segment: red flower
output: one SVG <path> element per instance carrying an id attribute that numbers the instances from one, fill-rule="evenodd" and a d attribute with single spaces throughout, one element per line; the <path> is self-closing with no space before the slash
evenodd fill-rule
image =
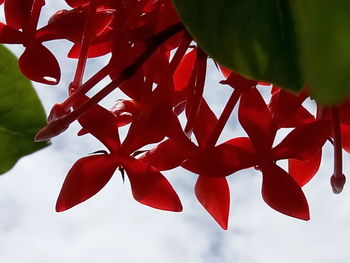
<path id="1" fill-rule="evenodd" d="M 96 105 L 88 112 L 78 119 L 85 131 L 90 133 L 102 142 L 108 149 L 110 153 L 104 153 L 81 158 L 73 165 L 66 178 L 57 201 L 56 211 L 63 211 L 72 207 L 88 199 L 94 195 L 104 187 L 112 176 L 117 168 L 120 167 L 125 170 L 129 178 L 134 198 L 141 203 L 159 209 L 174 211 L 182 211 L 181 203 L 176 193 L 170 184 L 166 179 L 159 171 L 147 164 L 130 156 L 131 152 L 142 146 L 153 141 L 155 137 L 148 135 L 152 133 L 146 133 L 143 139 L 135 138 L 132 131 L 122 145 L 120 145 L 117 122 L 114 114 L 106 110 L 100 106 Z M 140 128 L 144 130 L 150 128 L 142 125 L 144 125 L 143 117 L 149 113 L 140 113 L 138 121 L 133 123 L 136 130 Z M 158 107 L 155 111 L 160 109 Z"/>
<path id="2" fill-rule="evenodd" d="M 45 4 L 44 0 L 13 0 L 4 2 L 5 15 L 7 24 L 0 23 L 0 42 L 8 44 L 22 44 L 26 49 L 19 59 L 19 66 L 22 73 L 31 80 L 51 85 L 57 84 L 60 80 L 60 68 L 57 60 L 53 54 L 41 43 L 45 41 L 64 38 L 76 42 L 80 42 L 81 40 L 86 18 L 86 9 L 76 9 L 69 11 L 62 11 L 53 16 L 49 22 L 48 25 L 38 30 L 36 29 L 42 6 Z M 111 22 L 112 14 L 110 10 L 99 10 L 97 16 L 98 18 L 95 27 L 95 35 L 97 35 Z"/>
<path id="3" fill-rule="evenodd" d="M 273 126 L 273 119 L 270 112 L 258 91 L 254 88 L 244 92 L 242 96 L 239 111 L 239 119 L 242 126 L 248 134 L 255 152 L 258 167 L 262 171 L 263 175 L 262 195 L 266 203 L 276 210 L 288 215 L 305 220 L 309 220 L 309 213 L 306 199 L 300 187 L 294 179 L 286 172 L 275 164 L 275 161 L 282 159 L 288 159 L 309 160 L 318 153 L 330 134 L 330 127 L 328 122 L 324 121 L 317 121 L 298 126 L 291 132 L 276 146 L 272 148 L 277 129 Z"/>

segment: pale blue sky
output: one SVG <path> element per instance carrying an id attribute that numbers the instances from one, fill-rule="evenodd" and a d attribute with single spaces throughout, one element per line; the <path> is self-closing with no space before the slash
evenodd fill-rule
<path id="1" fill-rule="evenodd" d="M 311 209 L 311 221 L 305 222 L 284 216 L 268 207 L 262 200 L 260 193 L 261 175 L 253 169 L 242 171 L 229 177 L 232 195 L 230 224 L 228 231 L 223 231 L 198 204 L 193 193 L 193 186 L 196 176 L 179 169 L 166 174 L 178 192 L 184 205 L 184 211 L 180 213 L 170 213 L 152 209 L 141 205 L 132 199 L 128 182 L 123 185 L 121 178 L 117 173 L 103 190 L 90 200 L 66 212 L 58 214 L 54 211 L 55 202 L 66 173 L 77 159 L 89 153 L 101 148 L 101 144 L 89 136 L 77 137 L 78 125 L 73 125 L 66 133 L 52 140 L 52 145 L 44 150 L 24 158 L 9 172 L 0 178 L 0 262 L 5 263 L 93 263 L 98 262 L 157 263 L 172 262 L 207 263 L 225 262 L 246 263 L 308 263 L 312 262 L 325 263 L 344 263 L 350 261 L 350 191 L 347 184 L 342 194 L 338 196 L 332 195 L 328 179 L 332 173 L 332 154 L 330 146 L 326 147 L 325 159 L 321 168 L 315 179 L 304 188 Z M 35 86 L 47 110 L 56 102 L 63 99 L 76 62 L 60 58 L 63 74 L 62 83 L 56 87 Z M 229 88 L 217 85 L 219 77 L 212 68 L 208 76 L 206 96 L 216 110 L 226 101 Z M 56 54 L 62 56 L 67 50 L 66 42 L 56 41 L 50 44 Z M 231 125 L 223 138 L 244 135 L 241 130 L 234 128 L 235 121 L 231 120 Z M 64 1 L 47 1 L 47 11 L 61 5 Z M 345 175 L 350 169 L 350 157 L 344 153 L 345 159 Z"/>

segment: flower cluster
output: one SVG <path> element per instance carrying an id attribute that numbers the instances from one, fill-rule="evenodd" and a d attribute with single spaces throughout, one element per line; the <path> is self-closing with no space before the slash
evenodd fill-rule
<path id="1" fill-rule="evenodd" d="M 194 190 L 197 199 L 223 229 L 227 229 L 230 205 L 230 190 L 226 177 L 240 170 L 253 167 L 262 173 L 262 197 L 269 206 L 286 215 L 305 220 L 309 219 L 308 203 L 301 188 L 317 173 L 321 160 L 322 147 L 328 141 L 334 145 L 334 173 L 330 179 L 334 193 L 340 193 L 346 180 L 342 170 L 342 149 L 350 153 L 350 134 L 349 101 L 337 107 L 324 107 L 317 105 L 317 112 L 313 115 L 302 105 L 309 96 L 306 88 L 298 96 L 273 85 L 248 79 L 216 64 L 223 77 L 221 83 L 233 91 L 219 118 L 215 115 L 203 96 L 204 91 L 208 57 L 192 38 L 180 21 L 170 0 L 65 0 L 72 9 L 57 11 L 43 28 L 37 29 L 38 20 L 45 0 L 0 0 L 5 12 L 6 23 L 0 23 L 0 43 L 22 44 L 26 49 L 19 59 L 20 70 L 28 79 L 47 84 L 57 84 L 60 80 L 60 67 L 54 55 L 42 43 L 57 39 L 66 39 L 73 43 L 67 56 L 78 61 L 74 78 L 69 87 L 67 100 L 54 105 L 48 117 L 48 123 L 36 136 L 35 141 L 47 140 L 65 131 L 73 121 L 77 120 L 82 128 L 78 135 L 91 134 L 107 148 L 80 159 L 72 166 L 64 182 L 56 204 L 56 211 L 64 211 L 92 197 L 106 185 L 117 169 L 126 174 L 130 182 L 133 197 L 142 204 L 159 209 L 171 211 L 182 211 L 180 198 L 162 172 L 179 167 L 198 175 Z M 246 136 L 233 138 L 218 145 L 217 141 L 235 107 L 238 107 L 238 122 L 246 132 Z M 111 53 L 110 61 L 86 82 L 82 82 L 87 59 Z M 129 99 L 119 99 L 110 110 L 103 107 L 98 103 L 115 89 L 122 91 Z M 108 75 L 111 82 L 90 98 L 85 94 Z M 274 144 L 277 132 L 284 128 L 292 128 L 279 144 Z M 267 104 L 257 88 L 259 83 L 265 91 L 271 90 L 270 100 Z M 125 139 L 121 141 L 118 130 L 122 126 L 129 126 Z M 288 160 L 288 171 L 278 165 L 278 160 Z M 180 124 L 179 117 L 182 113 L 186 118 L 186 124 Z"/>

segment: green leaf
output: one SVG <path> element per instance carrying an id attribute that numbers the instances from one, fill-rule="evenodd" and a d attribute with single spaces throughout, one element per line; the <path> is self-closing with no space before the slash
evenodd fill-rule
<path id="1" fill-rule="evenodd" d="M 18 69 L 16 57 L 8 50 L 4 46 L 0 45 L 0 174 L 4 173 L 13 167 L 19 158 L 34 152 L 48 145 L 48 143 L 34 143 L 33 138 L 37 131 L 46 124 L 46 119 L 43 107 L 29 80 L 22 76 Z"/>
<path id="2" fill-rule="evenodd" d="M 310 86 L 313 97 L 318 101 L 324 104 L 333 104 L 341 102 L 350 97 L 350 84 L 349 80 L 350 70 L 350 1 L 340 0 L 309 0 L 305 1 L 301 0 L 295 0 L 291 2 L 296 23 L 301 52 L 302 67 L 308 82 Z"/>
<path id="3" fill-rule="evenodd" d="M 272 0 L 268 1 L 254 0 L 173 0 L 176 8 L 183 22 L 202 49 L 220 63 L 238 73 L 250 78 L 274 83 L 290 90 L 299 91 L 302 87 L 304 82 L 300 69 L 297 47 L 297 43 L 288 0 Z"/>

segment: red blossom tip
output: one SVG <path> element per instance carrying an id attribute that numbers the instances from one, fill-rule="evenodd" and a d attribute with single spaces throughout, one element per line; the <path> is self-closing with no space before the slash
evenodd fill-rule
<path id="1" fill-rule="evenodd" d="M 46 141 L 62 133 L 69 128 L 69 124 L 62 124 L 62 119 L 57 119 L 49 123 L 39 131 L 36 135 L 34 139 L 35 142 L 39 142 Z"/>
<path id="2" fill-rule="evenodd" d="M 344 174 L 338 174 L 334 175 L 334 173 L 331 177 L 330 182 L 331 182 L 332 190 L 334 194 L 340 194 L 342 192 L 344 185 L 346 181 L 346 178 Z"/>

